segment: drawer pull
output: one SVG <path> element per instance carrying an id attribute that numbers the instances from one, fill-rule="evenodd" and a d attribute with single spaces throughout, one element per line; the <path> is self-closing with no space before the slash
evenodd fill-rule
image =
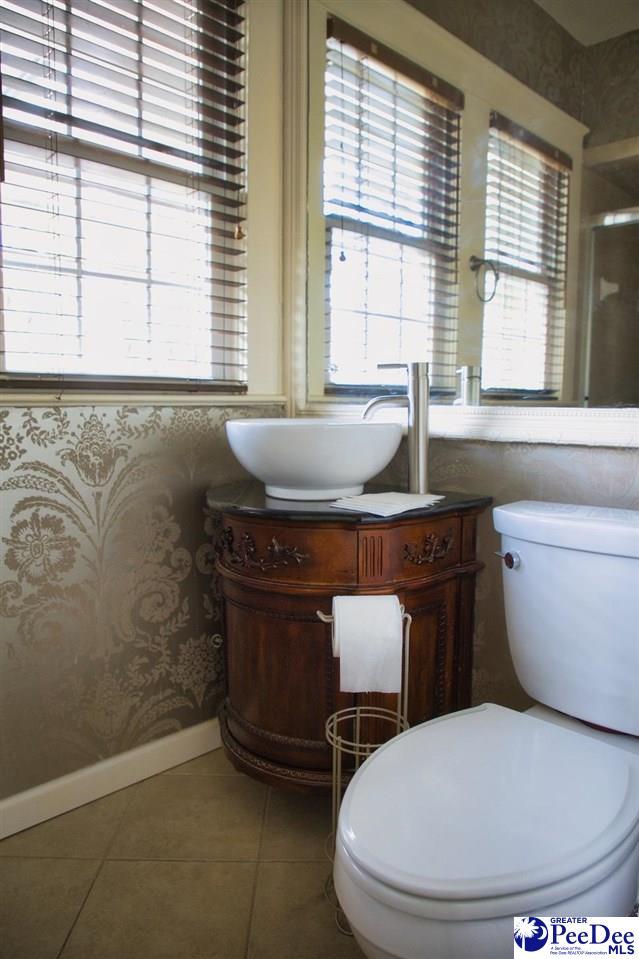
<path id="1" fill-rule="evenodd" d="M 243 534 L 238 545 L 234 545 L 234 534 L 231 527 L 227 527 L 222 530 L 220 537 L 220 545 L 222 556 L 231 565 L 263 571 L 289 566 L 294 562 L 298 567 L 311 557 L 295 547 L 281 545 L 274 536 L 266 550 L 266 557 L 259 557 L 254 539 L 247 533 Z"/>
<path id="2" fill-rule="evenodd" d="M 452 530 L 449 530 L 446 534 L 441 537 L 433 533 L 427 534 L 424 538 L 421 545 L 409 544 L 404 544 L 404 559 L 412 563 L 417 566 L 421 566 L 425 564 L 432 564 L 438 560 L 446 556 L 453 546 L 454 538 Z"/>

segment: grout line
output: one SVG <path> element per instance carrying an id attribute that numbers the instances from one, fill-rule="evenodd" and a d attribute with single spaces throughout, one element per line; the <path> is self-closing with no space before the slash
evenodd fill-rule
<path id="1" fill-rule="evenodd" d="M 91 883 L 70 926 L 58 953 L 56 959 L 61 959 L 62 956 L 67 944 L 74 929 L 90 895 L 105 864 L 105 860 L 102 859 L 99 864 L 98 868 L 92 882 Z"/>
<path id="2" fill-rule="evenodd" d="M 107 862 L 133 862 L 156 863 L 162 862 L 195 863 L 246 864 L 262 862 L 267 863 L 306 863 L 329 862 L 324 854 L 305 858 L 295 857 L 276 857 L 267 859 L 257 858 L 216 858 L 194 857 L 189 858 L 164 856 L 153 857 L 133 856 L 124 856 L 124 855 L 103 860 Z M 16 855 L 0 857 L 0 863 L 15 860 L 26 860 L 82 862 L 102 862 L 101 857 L 55 856 L 38 854 L 40 855 Z"/>
<path id="3" fill-rule="evenodd" d="M 257 860 L 254 879 L 247 927 L 246 944 L 244 955 L 244 959 L 249 959 L 249 953 L 253 923 L 258 881 L 260 870 L 260 863 L 265 826 L 269 810 L 272 793 L 272 787 L 269 786 L 266 794 L 258 843 Z"/>
<path id="4" fill-rule="evenodd" d="M 134 797 L 134 790 L 131 790 L 131 795 L 116 823 L 111 838 L 107 844 L 96 873 L 82 902 L 70 926 L 58 953 L 56 959 L 61 959 L 66 948 L 66 946 L 74 930 L 86 904 L 104 867 L 108 853 L 112 846 L 125 816 L 129 809 Z"/>
<path id="5" fill-rule="evenodd" d="M 204 863 L 235 863 L 239 864 L 246 863 L 299 863 L 328 862 L 326 855 L 319 855 L 312 857 L 276 857 L 265 859 L 253 857 L 243 858 L 172 857 L 164 855 L 155 857 L 135 856 L 128 856 L 122 855 L 103 860 L 110 862 L 143 862 L 148 863 L 163 862 Z M 43 860 L 81 862 L 96 861 L 102 861 L 100 857 L 92 856 L 81 857 L 77 856 L 63 856 L 20 854 L 22 855 L 0 856 L 0 863 L 15 860 Z"/>
<path id="6" fill-rule="evenodd" d="M 0 853 L 0 862 L 7 862 L 11 859 L 51 859 L 55 862 L 101 862 L 100 856 L 53 856 L 49 853 L 31 852 L 21 852 L 17 853 Z"/>
<path id="7" fill-rule="evenodd" d="M 216 858 L 194 857 L 190 858 L 178 857 L 171 857 L 165 855 L 151 858 L 140 856 L 123 856 L 111 857 L 108 861 L 113 863 L 126 862 L 133 862 L 156 863 L 164 862 L 187 863 L 217 863 L 224 864 L 235 863 L 239 864 L 248 863 L 256 863 L 260 861 L 256 858 Z"/>
<path id="8" fill-rule="evenodd" d="M 111 836 L 111 838 L 106 847 L 103 856 L 103 862 L 109 860 L 109 854 L 121 829 L 123 822 L 131 807 L 134 800 L 140 791 L 136 788 L 133 788 L 123 811 L 119 818 Z"/>

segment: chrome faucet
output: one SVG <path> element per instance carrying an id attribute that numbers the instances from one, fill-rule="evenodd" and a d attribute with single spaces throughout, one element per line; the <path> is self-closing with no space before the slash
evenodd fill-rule
<path id="1" fill-rule="evenodd" d="M 384 407 L 408 407 L 408 427 L 407 434 L 409 491 L 415 493 L 428 493 L 428 424 L 429 390 L 428 362 L 413 362 L 404 364 L 379 364 L 379 369 L 406 369 L 408 374 L 407 394 L 393 394 L 373 398 L 367 404 L 362 415 L 362 419 L 369 419 L 377 409 Z"/>

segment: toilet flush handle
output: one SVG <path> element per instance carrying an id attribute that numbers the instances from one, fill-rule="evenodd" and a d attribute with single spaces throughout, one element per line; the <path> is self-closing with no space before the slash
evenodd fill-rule
<path id="1" fill-rule="evenodd" d="M 520 555 L 516 552 L 509 552 L 496 551 L 495 555 L 496 555 L 503 559 L 505 566 L 509 569 L 516 569 L 520 567 L 521 561 Z"/>

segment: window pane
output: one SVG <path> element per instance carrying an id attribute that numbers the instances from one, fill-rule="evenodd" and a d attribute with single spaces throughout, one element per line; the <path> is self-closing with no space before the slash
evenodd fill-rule
<path id="1" fill-rule="evenodd" d="M 329 229 L 330 263 L 328 294 L 330 305 L 330 352 L 326 360 L 334 385 L 362 385 L 393 384 L 398 382 L 397 371 L 376 369 L 379 363 L 409 361 L 419 357 L 432 362 L 434 373 L 438 373 L 442 355 L 450 362 L 455 342 L 447 339 L 430 320 L 435 311 L 436 283 L 436 267 L 433 256 L 425 251 L 397 241 L 384 240 L 349 230 Z"/>
<path id="2" fill-rule="evenodd" d="M 215 380 L 233 385 L 246 382 L 246 315 L 244 237 L 245 178 L 243 113 L 245 58 L 241 3 L 211 5 L 200 0 L 124 0 L 114 3 L 79 0 L 7 0 L 0 12 L 7 179 L 2 191 L 2 295 L 5 306 L 0 373 L 72 374 Z"/>
<path id="3" fill-rule="evenodd" d="M 493 298 L 484 306 L 482 361 L 482 385 L 484 389 L 560 391 L 563 371 L 564 307 L 568 183 L 569 172 L 538 152 L 499 129 L 491 128 L 489 143 L 485 247 L 485 256 L 493 262 L 500 275 Z M 492 288 L 492 276 L 488 271 L 486 293 Z"/>
<path id="4" fill-rule="evenodd" d="M 208 194 L 77 158 L 51 156 L 36 147 L 6 143 L 7 179 L 3 187 L 3 212 L 8 217 L 3 232 L 3 282 L 5 306 L 5 367 L 8 372 L 31 370 L 61 374 L 79 374 L 211 378 L 215 375 L 212 325 L 215 268 L 211 246 L 211 200 Z M 241 373 L 245 368 L 245 342 L 241 334 L 227 340 L 223 350 Z M 243 302 L 224 304 L 228 318 L 213 322 L 231 330 L 243 307 Z M 35 198 L 35 209 L 24 209 L 30 197 Z"/>
<path id="5" fill-rule="evenodd" d="M 545 284 L 504 274 L 500 279 L 496 295 L 484 309 L 484 345 L 482 357 L 482 385 L 484 389 L 511 389 L 536 390 L 545 389 L 545 366 L 548 342 L 549 308 L 549 290 Z"/>
<path id="6" fill-rule="evenodd" d="M 327 49 L 323 212 L 327 223 L 326 380 L 334 387 L 398 383 L 398 372 L 377 370 L 377 363 L 423 360 L 431 362 L 431 382 L 438 388 L 453 388 L 456 362 L 457 256 L 459 149 L 459 113 L 431 97 L 424 88 L 354 48 L 331 38 Z"/>

